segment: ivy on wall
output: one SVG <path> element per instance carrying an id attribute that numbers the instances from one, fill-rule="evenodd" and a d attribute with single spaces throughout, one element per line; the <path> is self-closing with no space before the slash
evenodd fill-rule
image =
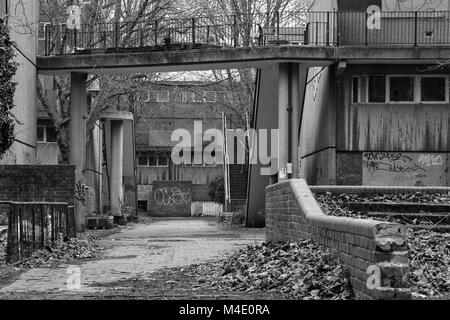
<path id="1" fill-rule="evenodd" d="M 14 61 L 14 52 L 12 47 L 12 43 L 10 39 L 8 27 L 4 21 L 0 18 L 0 159 L 12 144 L 14 140 L 14 131 L 15 119 L 11 111 L 14 106 L 13 100 L 16 87 L 16 83 L 13 81 L 13 77 L 16 73 L 17 65 Z"/>

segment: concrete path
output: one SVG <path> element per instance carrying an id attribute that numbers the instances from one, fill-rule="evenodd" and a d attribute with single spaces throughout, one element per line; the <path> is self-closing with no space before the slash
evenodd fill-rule
<path id="1" fill-rule="evenodd" d="M 99 285 L 135 278 L 142 279 L 150 278 L 151 273 L 165 267 L 180 267 L 193 264 L 203 263 L 213 259 L 218 258 L 251 244 L 258 244 L 264 241 L 264 230 L 249 230 L 231 231 L 216 224 L 216 219 L 199 218 L 191 219 L 161 219 L 146 225 L 136 225 L 124 228 L 121 232 L 107 237 L 99 242 L 105 249 L 100 259 L 85 262 L 80 265 L 62 265 L 56 268 L 39 268 L 31 270 L 21 275 L 19 279 L 10 285 L 0 290 L 0 299 L 17 294 L 34 294 L 38 296 L 44 294 L 55 294 L 81 296 L 100 292 L 105 289 Z M 81 273 L 81 288 L 70 288 L 67 284 L 71 274 L 76 275 L 79 269 Z"/>

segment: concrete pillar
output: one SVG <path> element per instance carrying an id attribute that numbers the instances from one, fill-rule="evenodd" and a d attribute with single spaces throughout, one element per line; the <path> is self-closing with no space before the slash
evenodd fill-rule
<path id="1" fill-rule="evenodd" d="M 278 155 L 279 181 L 287 180 L 287 164 L 289 161 L 289 118 L 289 114 L 288 110 L 289 106 L 289 63 L 283 63 L 279 65 L 278 109 L 279 116 L 278 120 L 279 136 Z M 285 177 L 280 176 L 282 172 L 286 173 Z"/>
<path id="2" fill-rule="evenodd" d="M 292 64 L 291 73 L 290 72 L 291 77 L 290 81 L 291 101 L 292 112 L 291 117 L 291 157 L 290 161 L 293 167 L 292 178 L 298 178 L 298 166 L 299 162 L 298 157 L 299 134 L 300 124 L 300 95 L 299 91 L 300 87 L 300 68 L 298 64 Z"/>
<path id="3" fill-rule="evenodd" d="M 71 106 L 70 122 L 71 134 L 71 164 L 76 165 L 75 179 L 76 183 L 85 184 L 85 174 L 86 130 L 87 97 L 86 84 L 87 75 L 79 73 L 71 73 L 71 96 L 70 100 Z M 78 232 L 84 232 L 85 220 L 85 209 L 81 202 L 75 200 L 75 217 L 76 227 Z"/>
<path id="4" fill-rule="evenodd" d="M 100 127 L 100 121 L 97 121 L 96 126 L 94 127 L 92 136 L 93 142 L 93 155 L 94 169 L 97 173 L 94 173 L 94 183 L 93 185 L 95 192 L 96 211 L 102 213 L 102 177 L 100 173 L 102 172 L 102 158 L 103 160 L 102 153 L 102 133 Z"/>
<path id="5" fill-rule="evenodd" d="M 14 107 L 12 112 L 19 122 L 15 124 L 15 136 L 16 140 L 0 162 L 7 164 L 18 164 L 27 165 L 36 163 L 36 144 L 37 122 L 37 75 L 36 62 L 38 43 L 39 1 L 33 1 L 9 0 L 9 9 L 7 22 L 10 30 L 11 39 L 15 44 L 16 49 L 14 49 L 16 56 L 14 60 L 18 63 L 17 71 L 13 79 L 17 84 L 14 99 Z M 2 14 L 0 11 L 0 18 Z"/>
<path id="6" fill-rule="evenodd" d="M 123 202 L 123 135 L 124 137 L 123 120 L 111 120 L 111 160 L 110 183 L 110 197 L 111 215 L 116 216 L 122 216 L 121 205 L 122 200 Z"/>

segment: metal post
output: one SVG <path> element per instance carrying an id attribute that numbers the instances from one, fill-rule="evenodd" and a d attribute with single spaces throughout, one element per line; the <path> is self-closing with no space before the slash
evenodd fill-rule
<path id="1" fill-rule="evenodd" d="M 365 46 L 368 46 L 368 27 L 366 22 L 365 29 Z M 369 18 L 369 16 L 367 12 L 365 14 L 365 21 L 367 22 Z"/>
<path id="2" fill-rule="evenodd" d="M 327 29 L 326 34 L 327 32 L 326 41 L 327 46 L 331 45 L 330 44 L 330 12 L 327 12 Z"/>
<path id="3" fill-rule="evenodd" d="M 191 20 L 192 36 L 192 44 L 194 45 L 196 42 L 195 36 L 196 38 L 195 29 L 195 18 L 192 18 Z"/>
<path id="4" fill-rule="evenodd" d="M 277 11 L 276 16 L 276 26 L 277 40 L 277 44 L 279 44 L 280 38 L 280 15 L 279 11 Z"/>
<path id="5" fill-rule="evenodd" d="M 155 46 L 157 46 L 158 42 L 158 21 L 155 20 L 154 25 L 154 29 L 155 33 L 154 36 Z"/>
<path id="6" fill-rule="evenodd" d="M 234 37 L 233 35 L 234 43 L 234 47 L 237 47 L 237 40 L 238 42 L 237 35 L 237 17 L 235 14 L 233 17 L 233 29 Z"/>
<path id="7" fill-rule="evenodd" d="M 76 53 L 77 47 L 77 30 L 75 27 L 74 32 L 74 53 Z"/>
<path id="8" fill-rule="evenodd" d="M 417 46 L 418 40 L 418 13 L 416 10 L 414 17 L 414 46 Z"/>
<path id="9" fill-rule="evenodd" d="M 114 38 L 115 48 L 118 48 L 119 46 L 119 24 L 117 21 L 115 24 Z"/>

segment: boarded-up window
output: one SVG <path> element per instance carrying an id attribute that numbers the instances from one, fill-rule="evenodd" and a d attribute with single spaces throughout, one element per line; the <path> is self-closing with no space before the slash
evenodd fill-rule
<path id="1" fill-rule="evenodd" d="M 446 77 L 421 77 L 421 100 L 429 102 L 446 102 Z"/>
<path id="2" fill-rule="evenodd" d="M 386 80 L 385 76 L 369 76 L 368 93 L 368 102 L 375 103 L 384 103 L 386 100 Z"/>

